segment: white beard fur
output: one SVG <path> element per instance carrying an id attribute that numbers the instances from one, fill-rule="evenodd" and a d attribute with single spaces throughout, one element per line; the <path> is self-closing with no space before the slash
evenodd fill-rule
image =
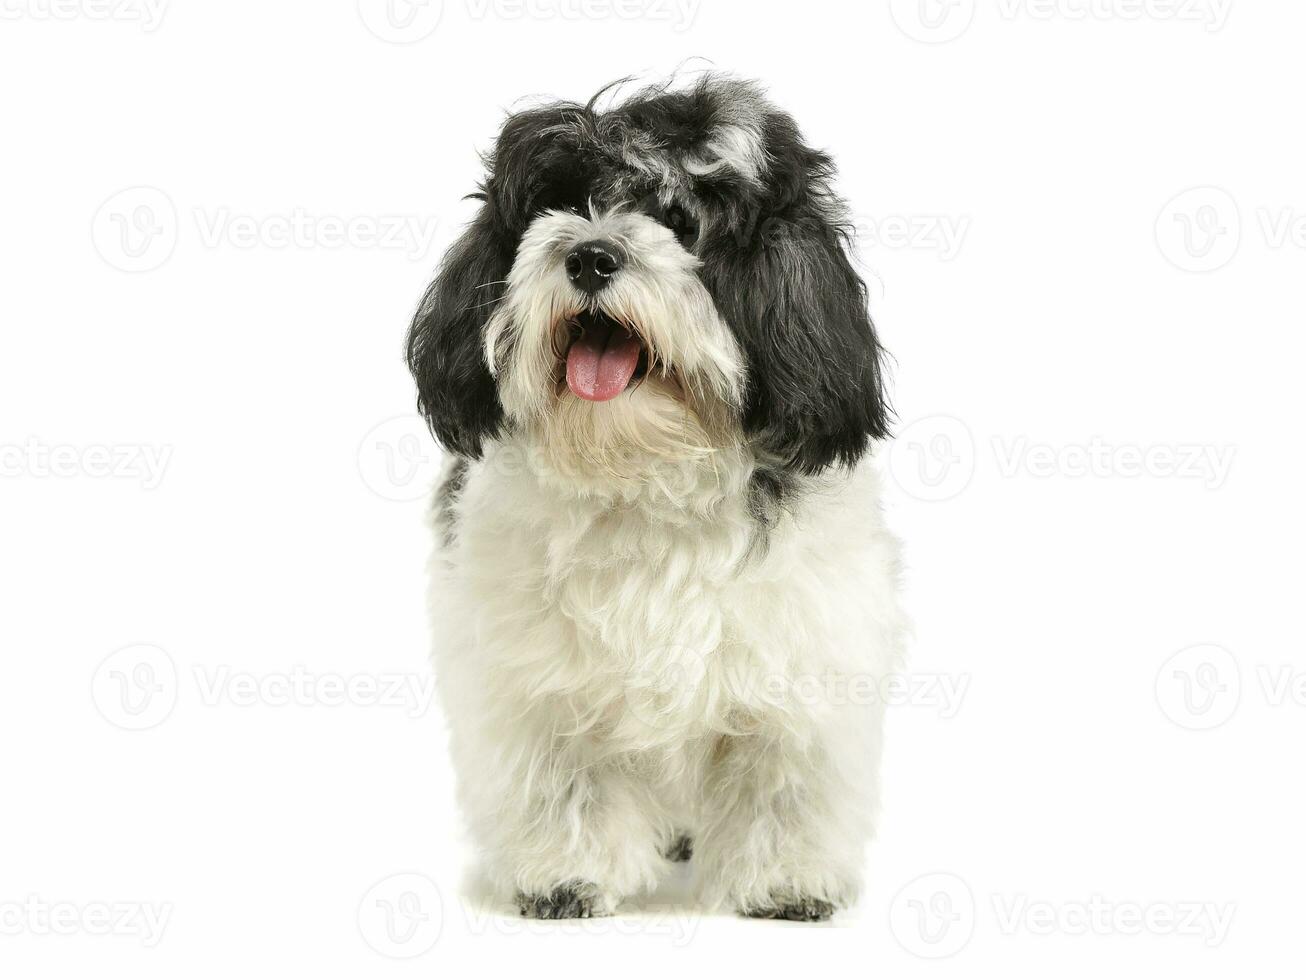
<path id="1" fill-rule="evenodd" d="M 703 905 L 751 911 L 814 898 L 844 908 L 856 899 L 876 812 L 883 704 L 868 697 L 824 697 L 827 678 L 874 689 L 898 669 L 907 625 L 898 603 L 898 545 L 881 520 L 878 473 L 868 457 L 851 473 L 836 469 L 802 481 L 765 531 L 750 510 L 748 484 L 757 461 L 739 442 L 674 460 L 642 453 L 627 474 L 542 450 L 539 428 L 522 424 L 469 463 L 457 501 L 434 512 L 439 545 L 431 568 L 435 655 L 463 810 L 499 896 L 540 895 L 579 882 L 593 914 L 611 913 L 622 899 L 649 891 L 669 865 L 660 852 L 682 832 L 692 835 L 694 877 Z M 575 406 L 585 412 L 620 409 L 632 424 L 668 408 L 666 394 L 647 383 L 605 406 Z"/>

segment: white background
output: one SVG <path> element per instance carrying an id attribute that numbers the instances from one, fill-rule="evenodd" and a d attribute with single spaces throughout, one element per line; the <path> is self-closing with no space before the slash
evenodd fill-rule
<path id="1" fill-rule="evenodd" d="M 6 976 L 457 976 L 490 968 L 549 976 L 708 974 L 907 976 L 1267 975 L 1299 962 L 1304 880 L 1302 563 L 1303 151 L 1300 69 L 1306 10 L 1250 0 L 934 0 L 863 4 L 648 0 L 449 0 L 387 13 L 384 1 L 173 3 L 143 11 L 128 0 L 4 0 L 0 44 L 5 154 L 0 230 L 0 600 L 3 610 L 0 968 Z M 827 928 L 698 916 L 681 902 L 577 927 L 498 918 L 460 900 L 465 867 L 439 715 L 427 707 L 423 502 L 436 454 L 418 423 L 401 351 L 407 319 L 441 252 L 469 216 L 478 163 L 506 108 L 531 93 L 583 99 L 617 75 L 666 73 L 694 55 L 762 81 L 840 165 L 884 342 L 893 353 L 900 440 L 886 457 L 892 522 L 907 543 L 915 693 L 890 713 L 884 817 L 862 905 Z M 141 904 L 164 918 L 161 934 L 146 930 Z"/>

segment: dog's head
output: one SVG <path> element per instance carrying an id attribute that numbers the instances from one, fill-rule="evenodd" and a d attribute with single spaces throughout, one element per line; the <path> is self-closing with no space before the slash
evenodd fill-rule
<path id="1" fill-rule="evenodd" d="M 408 359 L 419 388 L 419 404 L 439 441 L 454 452 L 478 458 L 484 442 L 511 428 L 584 462 L 611 468 L 616 457 L 690 457 L 728 446 L 745 446 L 769 464 L 807 473 L 858 460 L 870 439 L 886 436 L 888 413 L 882 381 L 881 352 L 868 315 L 865 286 L 850 264 L 830 157 L 805 145 L 792 118 L 771 106 L 753 83 L 710 75 L 686 90 L 651 89 L 603 111 L 598 104 L 556 103 L 510 115 L 487 159 L 480 213 L 449 252 L 418 310 L 408 339 Z"/>

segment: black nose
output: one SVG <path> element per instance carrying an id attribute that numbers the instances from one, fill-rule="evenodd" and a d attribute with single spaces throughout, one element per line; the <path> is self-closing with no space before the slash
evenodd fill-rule
<path id="1" fill-rule="evenodd" d="M 566 256 L 565 268 L 571 283 L 586 293 L 592 295 L 603 289 L 623 265 L 622 252 L 614 242 L 602 240 L 595 240 L 580 244 Z"/>

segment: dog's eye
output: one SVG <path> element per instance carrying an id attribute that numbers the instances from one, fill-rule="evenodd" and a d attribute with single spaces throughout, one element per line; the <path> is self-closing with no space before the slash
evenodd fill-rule
<path id="1" fill-rule="evenodd" d="M 590 211 L 587 201 L 580 197 L 573 195 L 559 195 L 540 198 L 535 205 L 537 215 L 547 212 L 560 212 L 581 217 L 589 217 Z"/>
<path id="2" fill-rule="evenodd" d="M 663 221 L 669 229 L 670 228 L 680 241 L 683 247 L 691 248 L 698 238 L 699 230 L 698 224 L 687 210 L 679 205 L 673 205 L 664 212 Z"/>

